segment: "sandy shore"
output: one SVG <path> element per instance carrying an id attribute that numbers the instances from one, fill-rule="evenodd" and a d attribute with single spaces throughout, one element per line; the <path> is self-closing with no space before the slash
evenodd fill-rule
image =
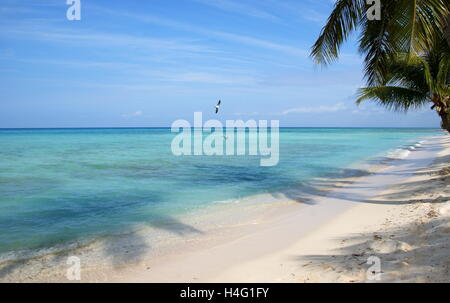
<path id="1" fill-rule="evenodd" d="M 379 282 L 450 282 L 450 186 L 450 138 L 442 136 L 426 140 L 422 145 L 411 151 L 407 158 L 388 161 L 385 165 L 360 172 L 362 177 L 328 180 L 334 188 L 333 192 L 317 190 L 307 195 L 294 190 L 281 193 L 275 199 L 286 202 L 278 207 L 261 207 L 239 224 L 222 228 L 220 232 L 205 230 L 195 224 L 195 218 L 188 222 L 178 223 L 180 229 L 174 234 L 184 239 L 183 243 L 158 255 L 142 255 L 132 264 L 117 264 L 113 266 L 82 266 L 82 282 Z M 63 268 L 49 266 L 31 273 L 25 269 L 17 270 L 12 263 L 0 268 L 0 281 L 67 282 Z M 50 257 L 63 263 L 66 259 L 66 254 Z M 131 255 L 141 248 L 133 245 L 127 247 Z M 45 259 L 36 259 L 32 262 L 40 264 L 49 261 Z"/>
<path id="2" fill-rule="evenodd" d="M 339 189 L 327 196 L 316 196 L 300 210 L 284 216 L 277 221 L 259 225 L 257 230 L 226 243 L 216 245 L 189 252 L 181 252 L 169 258 L 150 264 L 144 269 L 140 266 L 125 268 L 118 272 L 108 274 L 107 281 L 161 282 L 344 282 L 449 281 L 450 245 L 450 202 L 448 202 L 450 173 L 450 138 L 425 141 L 423 146 L 410 154 L 408 158 L 395 161 L 375 173 L 364 177 Z M 379 258 L 381 277 L 367 272 L 373 264 L 367 264 L 370 256 Z"/>

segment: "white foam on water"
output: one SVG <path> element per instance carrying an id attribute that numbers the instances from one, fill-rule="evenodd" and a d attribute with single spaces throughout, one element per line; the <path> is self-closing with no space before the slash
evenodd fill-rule
<path id="1" fill-rule="evenodd" d="M 397 159 L 404 159 L 408 157 L 411 152 L 411 150 L 405 149 L 395 149 L 395 150 L 388 153 L 388 157 L 390 158 Z"/>
<path id="2" fill-rule="evenodd" d="M 418 142 L 407 147 L 403 148 L 398 148 L 394 150 L 387 153 L 387 157 L 389 158 L 396 159 L 404 159 L 408 157 L 412 151 L 418 150 L 416 149 L 418 148 L 422 148 L 424 143 L 427 142 L 424 140 L 422 140 Z"/>
<path id="3" fill-rule="evenodd" d="M 236 204 L 241 202 L 241 200 L 239 199 L 229 199 L 225 200 L 222 200 L 213 202 L 213 204 Z"/>

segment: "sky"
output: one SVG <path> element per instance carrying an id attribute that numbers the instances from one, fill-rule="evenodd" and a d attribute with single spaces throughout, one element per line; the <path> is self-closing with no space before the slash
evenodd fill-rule
<path id="1" fill-rule="evenodd" d="M 294 127 L 439 127 L 439 120 L 436 114 L 427 108 L 405 114 L 389 112 L 371 103 L 355 106 L 356 90 L 363 85 L 362 60 L 357 50 L 357 35 L 352 36 L 342 49 L 339 62 L 325 68 L 315 65 L 309 54 L 312 46 L 333 7 L 333 0 L 81 0 L 81 20 L 68 21 L 66 13 L 70 6 L 63 0 L 0 0 L 0 128 L 105 127 L 147 127 L 170 126 L 175 120 L 184 119 L 193 122 L 193 112 L 203 112 L 204 119 L 233 120 L 279 120 L 281 126 Z M 223 101 L 220 114 L 215 116 L 214 106 L 219 99 Z"/>

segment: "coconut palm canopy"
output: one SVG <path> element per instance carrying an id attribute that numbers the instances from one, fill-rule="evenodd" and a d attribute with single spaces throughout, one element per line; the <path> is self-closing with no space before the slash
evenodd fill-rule
<path id="1" fill-rule="evenodd" d="M 449 95 L 449 46 L 444 33 L 448 34 L 448 13 L 450 5 L 447 0 L 399 0 L 381 1 L 381 18 L 377 20 L 370 20 L 367 16 L 367 11 L 373 6 L 366 4 L 366 0 L 338 0 L 327 22 L 312 49 L 311 55 L 318 64 L 328 65 L 338 59 L 340 47 L 353 31 L 360 30 L 359 50 L 365 57 L 365 76 L 368 87 L 360 89 L 358 103 L 368 99 L 374 100 L 389 109 L 406 111 L 411 108 L 421 107 L 428 102 L 432 102 L 433 106 L 442 118 L 442 126 L 450 132 Z"/>
<path id="2" fill-rule="evenodd" d="M 433 103 L 432 108 L 436 109 L 442 120 L 442 127 L 450 131 L 449 99 L 450 67 L 450 49 L 448 44 L 444 38 L 436 41 L 430 50 L 418 55 L 399 54 L 395 59 L 388 62 L 386 68 L 388 72 L 385 76 L 383 84 L 366 87 L 359 90 L 359 96 L 357 103 L 367 100 L 373 100 L 388 108 L 395 110 L 405 111 L 411 108 L 419 108 L 429 102 Z"/>
<path id="3" fill-rule="evenodd" d="M 335 61 L 338 57 L 340 47 L 353 31 L 360 30 L 359 50 L 365 57 L 365 73 L 369 84 L 376 82 L 386 70 L 387 61 L 393 57 L 399 52 L 410 53 L 419 52 L 430 47 L 437 36 L 441 35 L 445 26 L 445 18 L 448 14 L 449 5 L 446 0 L 397 0 L 381 1 L 381 20 L 368 20 L 367 11 L 372 7 L 364 0 L 338 0 L 319 37 L 313 46 L 311 54 L 317 63 L 326 65 Z"/>

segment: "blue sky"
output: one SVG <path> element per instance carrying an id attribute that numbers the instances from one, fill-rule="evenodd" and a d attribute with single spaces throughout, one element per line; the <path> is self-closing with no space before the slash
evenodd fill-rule
<path id="1" fill-rule="evenodd" d="M 81 21 L 70 21 L 66 19 L 67 0 L 2 0 L 0 7 L 0 127 L 125 127 L 170 126 L 175 119 L 193 120 L 193 112 L 202 111 L 204 119 L 217 118 L 213 113 L 215 102 L 222 98 L 223 104 L 219 119 L 278 119 L 281 126 L 422 127 L 439 127 L 439 118 L 427 108 L 406 114 L 392 113 L 369 103 L 358 107 L 354 104 L 356 89 L 362 85 L 362 61 L 356 50 L 356 36 L 343 47 L 340 61 L 325 69 L 315 66 L 309 56 L 309 51 L 333 6 L 333 0 L 122 0 L 81 0 Z"/>

